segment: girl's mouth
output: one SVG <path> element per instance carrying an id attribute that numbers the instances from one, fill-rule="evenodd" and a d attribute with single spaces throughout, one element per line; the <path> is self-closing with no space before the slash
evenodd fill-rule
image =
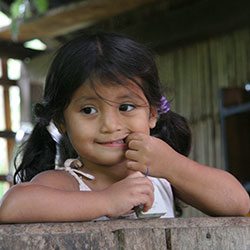
<path id="1" fill-rule="evenodd" d="M 121 140 L 118 140 L 114 142 L 111 143 L 125 143 L 124 139 L 119 139 Z"/>
<path id="2" fill-rule="evenodd" d="M 112 141 L 98 143 L 104 146 L 113 147 L 124 147 L 128 145 L 125 143 L 125 139 L 118 139 L 120 140 Z"/>

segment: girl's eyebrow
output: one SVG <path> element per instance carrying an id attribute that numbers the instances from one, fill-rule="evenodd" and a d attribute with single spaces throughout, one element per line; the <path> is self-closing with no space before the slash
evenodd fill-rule
<path id="1" fill-rule="evenodd" d="M 83 96 L 79 98 L 74 101 L 74 103 L 85 102 L 91 101 L 102 100 L 110 101 L 109 99 L 104 97 L 102 99 L 102 96 L 98 97 L 87 97 Z M 138 98 L 138 96 L 134 94 L 129 95 L 127 94 L 123 95 L 121 95 L 116 97 L 116 101 L 127 99 L 133 99 Z"/>
<path id="2" fill-rule="evenodd" d="M 121 100 L 126 100 L 126 98 L 129 102 L 129 100 L 134 101 L 139 100 L 137 99 L 143 100 L 140 96 L 132 92 L 131 93 L 120 95 L 117 96 L 115 101 L 118 102 Z"/>
<path id="3" fill-rule="evenodd" d="M 98 99 L 97 97 L 92 97 L 82 96 L 80 97 L 73 102 L 76 103 L 86 101 L 92 101 Z"/>
<path id="4" fill-rule="evenodd" d="M 129 99 L 137 97 L 138 96 L 132 93 L 131 93 L 129 94 L 128 94 L 117 96 L 117 99 L 125 99 L 129 98 Z"/>
<path id="5" fill-rule="evenodd" d="M 76 99 L 73 103 L 85 102 L 92 101 L 100 100 L 107 101 L 115 102 L 119 103 L 120 99 L 121 100 L 127 99 L 136 101 L 135 100 L 139 99 L 143 100 L 140 96 L 132 91 L 124 91 L 128 93 L 121 93 L 116 96 L 114 100 L 109 100 L 109 98 L 101 95 L 102 94 L 98 95 L 88 96 L 83 95 Z"/>

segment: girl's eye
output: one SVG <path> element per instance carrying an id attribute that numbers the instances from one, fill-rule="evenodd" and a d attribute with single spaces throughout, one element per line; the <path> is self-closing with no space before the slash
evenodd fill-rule
<path id="1" fill-rule="evenodd" d="M 122 104 L 119 106 L 119 110 L 124 112 L 128 112 L 133 110 L 134 108 L 135 110 L 135 105 L 131 104 Z"/>
<path id="2" fill-rule="evenodd" d="M 97 113 L 97 110 L 93 107 L 85 107 L 81 109 L 81 113 L 82 112 L 85 114 L 89 115 Z"/>

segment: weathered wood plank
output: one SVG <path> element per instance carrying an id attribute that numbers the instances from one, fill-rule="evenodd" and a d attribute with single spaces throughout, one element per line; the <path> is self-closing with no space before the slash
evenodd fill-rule
<path id="1" fill-rule="evenodd" d="M 234 227 L 226 227 L 215 228 L 211 227 L 203 228 L 183 228 L 171 229 L 171 234 L 170 238 L 171 242 L 171 249 L 182 250 L 212 250 L 210 249 L 217 250 L 238 250 L 236 249 L 246 250 L 250 248 L 250 232 L 249 228 L 241 227 L 234 226 Z"/>
<path id="2" fill-rule="evenodd" d="M 41 250 L 46 249 L 50 250 L 57 249 L 64 250 L 77 249 L 88 250 L 92 249 L 97 250 L 117 250 L 115 243 L 114 235 L 110 232 L 102 232 L 100 233 L 92 232 L 80 234 L 73 231 L 70 233 L 66 233 L 50 234 L 49 232 L 45 233 L 37 234 L 36 233 L 27 235 L 12 235 L 4 236 L 0 235 L 0 239 L 1 243 L 0 245 L 0 249 L 5 249 L 18 250 L 22 249 L 31 250 Z"/>
<path id="3" fill-rule="evenodd" d="M 121 229 L 114 231 L 115 234 L 117 238 L 117 249 L 121 249 L 138 250 L 144 249 L 145 250 L 163 250 L 167 249 L 167 245 L 165 231 L 164 229 L 154 228 L 132 228 L 128 229 Z"/>
<path id="4" fill-rule="evenodd" d="M 20 25 L 19 32 L 19 36 L 18 40 L 23 41 L 30 40 L 35 38 L 50 37 L 55 37 L 67 33 L 72 32 L 78 29 L 82 29 L 94 24 L 106 18 L 108 18 L 136 8 L 156 0 L 118 0 L 114 1 L 106 0 L 86 0 L 80 2 L 68 4 L 59 8 L 48 11 L 44 16 L 39 17 L 30 19 Z M 9 27 L 0 29 L 0 39 L 11 40 L 11 31 Z"/>
<path id="5" fill-rule="evenodd" d="M 247 250 L 250 246 L 250 218 L 236 217 L 221 217 L 213 218 L 209 217 L 207 218 L 188 218 L 132 220 L 118 220 L 90 222 L 62 223 L 44 223 L 0 225 L 0 249 L 39 249 L 97 249 L 118 250 L 133 249 L 157 250 L 166 249 L 172 250 L 199 249 Z"/>

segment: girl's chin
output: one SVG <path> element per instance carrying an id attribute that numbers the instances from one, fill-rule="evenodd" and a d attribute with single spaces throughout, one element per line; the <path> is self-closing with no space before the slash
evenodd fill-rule
<path id="1" fill-rule="evenodd" d="M 113 167 L 117 165 L 127 164 L 126 163 L 126 159 L 123 153 L 120 157 L 100 157 L 97 159 L 88 159 L 87 161 L 83 160 L 84 163 L 85 161 L 87 165 L 88 164 L 87 162 L 91 163 L 92 164 L 102 166 L 109 167 Z"/>

